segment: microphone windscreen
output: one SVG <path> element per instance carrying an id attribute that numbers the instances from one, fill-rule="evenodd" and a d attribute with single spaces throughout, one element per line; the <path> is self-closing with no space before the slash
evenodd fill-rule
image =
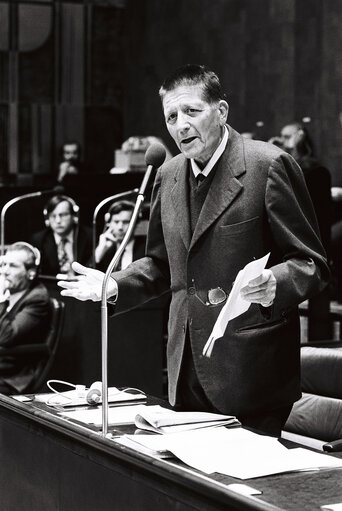
<path id="1" fill-rule="evenodd" d="M 160 167 L 164 161 L 166 156 L 166 151 L 163 145 L 158 143 L 154 143 L 149 146 L 145 154 L 145 162 L 147 166 L 151 165 L 154 167 Z"/>

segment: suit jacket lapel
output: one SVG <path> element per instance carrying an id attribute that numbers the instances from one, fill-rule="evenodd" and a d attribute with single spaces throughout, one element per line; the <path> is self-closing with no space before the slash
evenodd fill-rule
<path id="1" fill-rule="evenodd" d="M 45 242 L 46 261 L 48 261 L 44 264 L 48 267 L 48 273 L 50 270 L 53 275 L 53 273 L 57 273 L 59 272 L 58 249 L 56 244 L 55 241 L 52 230 L 49 230 L 46 237 Z"/>
<path id="2" fill-rule="evenodd" d="M 29 294 L 31 290 L 31 285 L 13 306 L 7 313 L 7 311 L 3 311 L 3 315 L 14 315 L 17 313 L 20 308 L 22 303 L 26 300 L 27 295 Z"/>
<path id="3" fill-rule="evenodd" d="M 241 136 L 234 130 L 228 126 L 229 132 L 229 137 L 226 149 L 219 161 L 214 178 L 203 206 L 191 241 L 190 248 L 194 245 L 202 234 L 207 230 L 223 211 L 227 209 L 241 191 L 243 186 L 237 178 L 246 172 L 244 155 L 243 140 Z"/>
<path id="4" fill-rule="evenodd" d="M 176 215 L 178 218 L 177 224 L 180 229 L 180 233 L 185 246 L 188 250 L 190 244 L 191 238 L 190 217 L 189 202 L 188 179 L 188 160 L 184 159 L 179 165 L 175 173 L 175 184 L 171 192 L 171 198 Z"/>

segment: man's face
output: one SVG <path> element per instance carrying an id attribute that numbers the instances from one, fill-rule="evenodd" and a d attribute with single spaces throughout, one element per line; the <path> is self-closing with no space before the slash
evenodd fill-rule
<path id="1" fill-rule="evenodd" d="M 52 212 L 50 212 L 48 217 L 52 231 L 56 233 L 61 236 L 66 236 L 70 233 L 74 226 L 74 218 L 71 209 L 71 207 L 68 201 L 61 201 L 55 208 Z"/>
<path id="2" fill-rule="evenodd" d="M 291 125 L 287 125 L 282 128 L 281 133 L 281 137 L 283 145 L 284 150 L 291 154 L 292 154 L 295 148 L 296 144 L 297 137 L 296 136 L 299 130 L 297 126 Z"/>
<path id="3" fill-rule="evenodd" d="M 177 87 L 177 88 L 166 93 L 163 99 L 163 107 L 166 124 L 169 132 L 180 150 L 186 158 L 193 158 L 198 163 L 203 166 L 207 163 L 219 144 L 222 134 L 223 127 L 227 119 L 228 111 L 228 104 L 222 100 L 216 103 L 210 104 L 203 97 L 203 91 L 202 86 L 198 85 L 187 86 L 186 85 Z"/>
<path id="4" fill-rule="evenodd" d="M 118 243 L 121 243 L 127 231 L 132 214 L 132 211 L 122 211 L 112 215 L 109 226 L 111 232 Z"/>
<path id="5" fill-rule="evenodd" d="M 28 288 L 29 284 L 28 271 L 25 266 L 24 262 L 25 263 L 27 259 L 27 255 L 25 251 L 19 250 L 12 250 L 14 251 L 9 251 L 5 254 L 4 259 L 3 273 L 5 280 L 5 287 L 9 290 L 11 294 L 17 292 L 22 291 Z"/>
<path id="6" fill-rule="evenodd" d="M 79 153 L 77 144 L 65 144 L 63 148 L 63 152 L 64 160 L 69 162 L 72 163 L 77 162 L 79 158 Z"/>

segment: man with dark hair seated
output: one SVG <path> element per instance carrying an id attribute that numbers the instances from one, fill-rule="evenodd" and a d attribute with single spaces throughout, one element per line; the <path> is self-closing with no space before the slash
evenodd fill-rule
<path id="1" fill-rule="evenodd" d="M 24 392 L 31 381 L 33 373 L 33 369 L 29 359 L 18 358 L 14 356 L 1 354 L 2 349 L 34 342 L 35 343 L 43 342 L 47 334 L 50 320 L 49 296 L 46 287 L 37 280 L 40 261 L 40 254 L 38 249 L 25 242 L 18 242 L 8 247 L 7 251 L 1 262 L 0 287 L 0 392 L 7 394 Z"/>
<path id="2" fill-rule="evenodd" d="M 71 263 L 75 260 L 79 260 L 85 264 L 89 263 L 91 259 L 92 249 L 92 243 L 91 230 L 86 227 L 79 224 L 79 207 L 71 197 L 64 195 L 56 195 L 51 198 L 45 206 L 43 212 L 46 229 L 33 234 L 30 242 L 39 249 L 41 253 L 41 272 L 43 275 L 72 274 Z"/>
<path id="3" fill-rule="evenodd" d="M 97 267 L 102 270 L 105 271 L 124 237 L 127 231 L 134 208 L 134 203 L 130 201 L 122 200 L 113 203 L 109 209 L 105 216 L 105 223 L 104 232 L 100 235 L 98 244 L 95 251 L 95 258 Z M 127 245 L 119 263 L 118 269 L 124 269 L 133 261 L 145 256 L 145 237 L 140 236 L 132 239 Z"/>

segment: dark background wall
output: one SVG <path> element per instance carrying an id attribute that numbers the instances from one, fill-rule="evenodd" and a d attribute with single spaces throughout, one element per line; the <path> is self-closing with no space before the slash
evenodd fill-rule
<path id="1" fill-rule="evenodd" d="M 125 136 L 137 133 L 163 134 L 165 141 L 169 141 L 164 125 L 156 92 L 168 70 L 189 62 L 203 63 L 216 70 L 222 80 L 230 105 L 229 122 L 240 131 L 255 130 L 259 138 L 267 139 L 276 134 L 285 123 L 308 116 L 312 119 L 308 129 L 312 133 L 319 155 L 332 172 L 334 184 L 342 185 L 342 129 L 337 116 L 342 110 L 341 84 L 342 72 L 342 2 L 338 0 L 152 0 L 140 1 L 128 0 L 126 6 L 127 29 L 125 46 L 127 54 L 126 64 L 127 84 L 125 98 Z M 257 121 L 263 121 L 264 127 L 256 127 Z"/>
<path id="2" fill-rule="evenodd" d="M 188 62 L 205 63 L 220 75 L 230 103 L 230 123 L 239 130 L 256 130 L 259 138 L 267 138 L 278 133 L 283 124 L 309 115 L 312 121 L 309 127 L 317 147 L 317 152 L 333 174 L 333 184 L 342 185 L 341 166 L 342 139 L 338 116 L 342 110 L 340 90 L 341 84 L 342 2 L 338 0 L 77 0 L 70 1 L 45 0 L 0 0 L 0 177 L 27 185 L 54 174 L 59 155 L 59 145 L 67 138 L 78 138 L 84 147 L 84 155 L 89 171 L 96 173 L 107 172 L 114 164 L 114 150 L 130 135 L 161 135 L 173 151 L 176 151 L 165 130 L 157 93 L 159 85 L 169 70 Z M 256 127 L 258 121 L 264 125 Z"/>

